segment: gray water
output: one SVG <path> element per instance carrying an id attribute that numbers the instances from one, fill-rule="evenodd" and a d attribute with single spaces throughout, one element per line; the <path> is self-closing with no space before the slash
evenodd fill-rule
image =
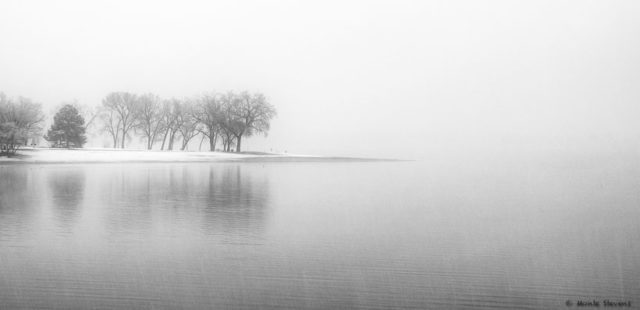
<path id="1" fill-rule="evenodd" d="M 632 160 L 515 159 L 509 160 L 398 162 L 340 162 L 33 165 L 0 165 L 0 309 L 23 308 L 122 308 L 163 309 L 188 308 L 499 308 L 514 309 L 565 308 L 565 300 L 610 299 L 640 303 L 640 166 Z"/>

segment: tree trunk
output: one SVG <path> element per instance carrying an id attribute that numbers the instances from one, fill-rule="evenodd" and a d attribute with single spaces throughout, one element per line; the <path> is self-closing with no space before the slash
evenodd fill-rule
<path id="1" fill-rule="evenodd" d="M 161 147 L 161 150 L 164 150 L 166 139 L 169 132 L 169 128 L 168 127 L 164 134 Z"/>
<path id="2" fill-rule="evenodd" d="M 203 134 L 201 140 L 201 141 L 199 145 L 198 151 L 201 151 L 202 145 L 203 142 L 206 136 Z"/>
<path id="3" fill-rule="evenodd" d="M 236 152 L 238 152 L 238 154 L 241 150 L 241 140 L 242 136 L 240 135 L 238 136 L 237 137 Z"/>
<path id="4" fill-rule="evenodd" d="M 215 151 L 216 137 L 212 132 L 210 132 L 209 137 L 210 151 Z"/>
<path id="5" fill-rule="evenodd" d="M 124 122 L 123 123 L 123 131 L 122 138 L 123 136 L 121 143 L 121 148 L 124 149 L 125 147 L 126 134 L 125 127 L 126 129 Z"/>
<path id="6" fill-rule="evenodd" d="M 175 135 L 176 131 L 171 130 L 173 131 L 170 133 L 169 140 L 168 150 L 173 150 L 173 147 Z"/>

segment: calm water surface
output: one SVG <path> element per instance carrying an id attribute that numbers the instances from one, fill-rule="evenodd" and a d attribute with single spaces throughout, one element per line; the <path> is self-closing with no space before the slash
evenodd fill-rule
<path id="1" fill-rule="evenodd" d="M 596 299 L 629 300 L 640 305 L 640 165 L 625 161 L 517 159 L 504 161 L 350 162 L 33 165 L 0 165 L 0 308 L 141 308 L 145 309 L 206 308 L 503 308 L 512 309 L 565 308 L 565 300 Z"/>

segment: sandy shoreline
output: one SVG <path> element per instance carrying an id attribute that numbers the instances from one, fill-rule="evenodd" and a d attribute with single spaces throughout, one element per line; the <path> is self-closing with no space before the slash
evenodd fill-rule
<path id="1" fill-rule="evenodd" d="M 199 162 L 278 162 L 323 161 L 371 161 L 376 159 L 369 159 L 304 155 L 285 154 L 251 153 L 204 152 L 188 151 L 131 150 L 90 148 L 84 149 L 60 149 L 26 148 L 20 150 L 15 157 L 0 157 L 0 165 L 7 164 L 53 164 L 76 163 L 176 163 Z"/>

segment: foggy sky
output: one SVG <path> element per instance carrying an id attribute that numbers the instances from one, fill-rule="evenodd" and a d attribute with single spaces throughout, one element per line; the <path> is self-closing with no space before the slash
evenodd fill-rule
<path id="1" fill-rule="evenodd" d="M 26 96 L 42 103 L 48 112 L 63 101 L 77 99 L 81 104 L 96 105 L 110 91 L 152 92 L 164 97 L 186 97 L 209 91 L 246 90 L 263 92 L 278 111 L 268 137 L 251 138 L 243 146 L 249 150 L 277 150 L 292 153 L 420 159 L 445 149 L 471 151 L 484 148 L 564 147 L 576 144 L 608 145 L 640 139 L 640 2 L 628 1 L 216 1 L 90 1 L 1 1 L 0 6 L 0 90 L 11 97 Z"/>

